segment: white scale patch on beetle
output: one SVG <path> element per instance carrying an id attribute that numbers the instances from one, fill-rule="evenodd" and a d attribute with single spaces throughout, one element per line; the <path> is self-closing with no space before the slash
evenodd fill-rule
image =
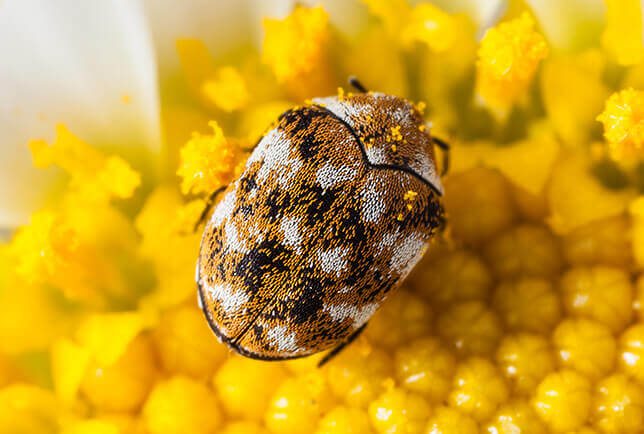
<path id="1" fill-rule="evenodd" d="M 383 235 L 381 240 L 377 246 L 379 254 L 383 252 L 383 250 L 390 250 L 395 245 L 397 240 L 399 237 L 399 230 L 395 233 L 388 233 Z"/>
<path id="2" fill-rule="evenodd" d="M 219 302 L 223 311 L 228 312 L 236 312 L 241 306 L 249 301 L 249 296 L 243 291 L 237 291 L 233 292 L 230 288 L 225 285 L 219 284 L 209 285 L 207 284 L 203 286 L 211 299 Z"/>
<path id="3" fill-rule="evenodd" d="M 211 218 L 210 223 L 218 227 L 222 224 L 224 220 L 230 218 L 235 207 L 237 188 L 237 183 L 234 188 L 226 194 L 222 200 L 216 207 L 213 213 Z"/>
<path id="4" fill-rule="evenodd" d="M 234 252 L 238 252 L 247 253 L 248 251 L 245 240 L 240 237 L 237 228 L 234 223 L 230 220 L 224 225 L 224 231 L 226 239 L 225 247 L 229 250 Z"/>
<path id="5" fill-rule="evenodd" d="M 439 176 L 434 165 L 424 153 L 420 152 L 415 156 L 416 160 L 411 162 L 410 167 L 414 172 L 418 174 L 424 179 L 437 188 L 441 195 L 445 193 Z"/>
<path id="6" fill-rule="evenodd" d="M 361 191 L 361 216 L 364 221 L 370 223 L 377 223 L 386 210 L 386 203 L 384 200 L 384 195 L 378 191 L 373 174 L 370 174 L 368 179 Z"/>
<path id="7" fill-rule="evenodd" d="M 399 124 L 397 125 L 406 124 L 408 126 L 413 128 L 410 121 L 411 120 L 410 111 L 413 110 L 413 106 L 410 104 L 406 104 L 402 107 L 397 108 L 392 112 L 388 112 L 391 113 L 391 116 L 394 124 Z"/>
<path id="8" fill-rule="evenodd" d="M 299 229 L 299 224 L 302 218 L 294 217 L 284 217 L 280 224 L 280 229 L 284 235 L 284 240 L 283 244 L 289 247 L 294 248 L 297 254 L 302 254 L 302 247 L 301 249 L 302 242 L 302 235 Z"/>
<path id="9" fill-rule="evenodd" d="M 423 243 L 423 244 L 419 251 L 417 251 L 415 256 L 411 258 L 411 259 L 407 264 L 404 269 L 401 270 L 400 281 L 404 280 L 408 276 L 411 271 L 422 258 L 424 256 L 428 243 Z"/>
<path id="10" fill-rule="evenodd" d="M 323 311 L 328 313 L 335 322 L 342 322 L 348 318 L 352 320 L 352 325 L 354 329 L 361 327 L 375 312 L 379 308 L 379 303 L 372 303 L 359 307 L 346 303 L 340 303 L 342 304 L 326 305 L 323 307 Z"/>
<path id="11" fill-rule="evenodd" d="M 292 354 L 297 352 L 302 349 L 297 344 L 296 336 L 294 332 L 290 332 L 286 326 L 275 326 L 273 327 L 266 327 L 266 336 L 269 342 L 276 347 L 277 350 L 286 354 Z"/>
<path id="12" fill-rule="evenodd" d="M 346 100 L 340 101 L 336 95 L 323 98 L 313 98 L 314 103 L 323 105 L 329 111 L 344 121 L 352 127 L 355 127 L 356 122 L 359 120 L 368 118 L 373 115 L 375 109 L 372 104 L 361 104 L 351 103 Z M 391 98 L 392 97 L 379 92 L 373 92 L 371 95 L 377 100 L 383 97 Z"/>
<path id="13" fill-rule="evenodd" d="M 252 236 L 252 243 L 255 245 L 261 244 L 263 242 L 265 235 L 265 229 L 260 222 L 256 222 L 248 228 L 249 235 Z"/>
<path id="14" fill-rule="evenodd" d="M 395 247 L 392 258 L 390 262 L 390 267 L 400 273 L 404 273 L 404 270 L 409 267 L 409 263 L 413 268 L 413 259 L 415 259 L 419 251 L 422 251 L 425 242 L 421 234 L 417 233 L 413 233 L 405 239 L 399 241 Z"/>
<path id="15" fill-rule="evenodd" d="M 339 183 L 354 179 L 358 171 L 354 168 L 344 166 L 342 167 L 337 167 L 330 164 L 326 164 L 319 168 L 316 173 L 316 181 L 325 189 L 329 188 Z"/>
<path id="16" fill-rule="evenodd" d="M 366 149 L 367 157 L 370 163 L 374 165 L 383 165 L 388 163 L 388 159 L 384 150 L 375 146 Z"/>
<path id="17" fill-rule="evenodd" d="M 334 272 L 338 278 L 348 265 L 348 261 L 344 258 L 351 248 L 348 247 L 339 247 L 324 251 L 319 250 L 317 253 L 317 257 L 320 265 L 323 271 L 330 274 Z"/>
<path id="18" fill-rule="evenodd" d="M 313 102 L 322 106 L 354 128 L 355 119 L 357 118 L 369 116 L 373 111 L 373 107 L 366 105 L 350 104 L 346 101 L 339 101 L 337 97 L 326 97 L 322 98 L 314 98 Z"/>
<path id="19" fill-rule="evenodd" d="M 273 129 L 263 138 L 270 143 L 270 149 L 263 151 L 264 160 L 260 168 L 257 173 L 258 184 L 260 184 L 272 173 L 276 175 L 276 179 L 281 186 L 286 186 L 304 164 L 298 157 L 291 157 L 291 150 L 295 147 L 287 135 L 277 129 Z"/>

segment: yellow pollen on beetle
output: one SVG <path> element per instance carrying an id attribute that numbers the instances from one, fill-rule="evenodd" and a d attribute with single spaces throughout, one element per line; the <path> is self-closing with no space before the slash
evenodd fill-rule
<path id="1" fill-rule="evenodd" d="M 397 126 L 391 127 L 391 137 L 396 141 L 401 141 L 403 138 L 402 134 L 400 132 L 401 126 L 399 125 Z"/>
<path id="2" fill-rule="evenodd" d="M 424 132 L 426 128 L 426 125 L 422 124 L 418 126 L 418 130 L 422 132 Z"/>
<path id="3" fill-rule="evenodd" d="M 426 103 L 423 101 L 419 101 L 415 106 L 415 108 L 419 113 L 422 117 L 424 114 L 424 112 L 426 108 Z M 412 109 L 412 113 L 413 115 L 413 111 Z"/>
<path id="4" fill-rule="evenodd" d="M 404 200 L 415 200 L 418 194 L 418 193 L 412 190 L 408 190 L 404 195 Z"/>
<path id="5" fill-rule="evenodd" d="M 343 88 L 342 87 L 338 87 L 338 101 L 342 102 L 344 99 L 344 97 L 345 93 Z"/>

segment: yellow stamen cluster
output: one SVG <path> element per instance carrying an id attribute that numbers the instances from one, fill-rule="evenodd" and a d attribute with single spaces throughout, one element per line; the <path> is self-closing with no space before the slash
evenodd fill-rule
<path id="1" fill-rule="evenodd" d="M 423 3 L 416 6 L 411 12 L 407 23 L 401 35 L 401 39 L 406 45 L 416 41 L 426 44 L 432 50 L 436 52 L 443 52 L 451 48 L 454 43 L 458 29 L 456 22 L 451 16 L 432 4 Z"/>
<path id="2" fill-rule="evenodd" d="M 57 165 L 69 173 L 72 180 L 71 188 L 81 199 L 101 202 L 105 202 L 112 197 L 123 198 L 129 198 L 141 182 L 139 174 L 132 169 L 127 162 L 116 156 L 106 157 L 96 150 L 69 132 L 65 125 L 59 124 L 56 129 L 57 133 L 56 141 L 50 145 L 42 140 L 30 141 L 29 146 L 32 152 L 35 166 L 39 168 L 46 168 L 52 165 Z"/>
<path id="3" fill-rule="evenodd" d="M 78 248 L 78 241 L 76 232 L 67 222 L 61 221 L 55 213 L 46 211 L 41 211 L 31 216 L 31 224 L 21 229 L 16 235 L 12 243 L 12 247 L 19 261 L 17 271 L 32 280 L 41 279 L 45 276 L 50 276 L 56 273 L 60 269 L 68 268 Z"/>
<path id="4" fill-rule="evenodd" d="M 244 160 L 244 155 L 240 148 L 225 138 L 222 130 L 215 121 L 209 123 L 213 130 L 213 135 L 205 135 L 198 133 L 193 133 L 193 137 L 181 150 L 180 166 L 176 173 L 182 178 L 181 187 L 183 194 L 212 193 L 217 189 L 228 184 L 233 178 L 239 165 Z"/>
<path id="5" fill-rule="evenodd" d="M 372 15 L 377 17 L 382 20 L 385 28 L 393 35 L 397 34 L 406 24 L 408 17 L 411 12 L 411 7 L 407 0 L 362 0 L 368 7 Z"/>
<path id="6" fill-rule="evenodd" d="M 408 0 L 364 0 L 372 14 L 378 17 L 391 37 L 396 38 L 403 46 L 410 48 L 416 42 L 425 45 L 434 52 L 441 53 L 453 47 L 459 30 L 458 21 L 455 17 L 430 4 L 424 3 L 412 7 Z"/>
<path id="7" fill-rule="evenodd" d="M 202 88 L 204 95 L 215 105 L 222 110 L 226 112 L 231 112 L 245 107 L 249 99 L 249 95 L 245 81 L 239 72 L 233 67 L 227 66 L 217 70 L 214 78 L 209 78 L 203 83 Z"/>
<path id="8" fill-rule="evenodd" d="M 613 94 L 606 102 L 604 110 L 596 119 L 604 125 L 604 136 L 608 142 L 611 150 L 614 156 L 619 159 L 626 157 L 633 157 L 633 155 L 641 155 L 644 144 L 644 91 L 640 91 L 629 88 Z"/>
<path id="9" fill-rule="evenodd" d="M 509 108 L 524 95 L 531 82 L 540 61 L 548 55 L 548 48 L 544 38 L 534 30 L 534 21 L 527 12 L 517 18 L 501 24 L 487 31 L 478 50 L 476 90 L 486 103 L 494 109 L 504 110 Z"/>
<path id="10" fill-rule="evenodd" d="M 51 145 L 41 140 L 29 142 L 36 167 L 46 168 L 52 165 L 61 166 L 70 176 L 68 190 L 56 206 L 33 214 L 30 223 L 17 231 L 8 249 L 9 257 L 16 272 L 29 282 L 36 284 L 48 284 L 61 288 L 67 297 L 99 305 L 105 302 L 105 296 L 124 297 L 129 285 L 123 281 L 123 270 L 108 259 L 121 254 L 134 240 L 129 223 L 110 206 L 110 198 L 130 198 L 141 181 L 140 175 L 131 168 L 127 162 L 116 156 L 107 157 L 69 132 L 65 125 L 57 125 L 57 140 Z M 104 227 L 119 235 L 120 242 L 110 239 L 110 235 L 96 236 L 96 231 Z M 94 218 L 88 219 L 86 213 L 92 211 Z"/>
<path id="11" fill-rule="evenodd" d="M 291 91 L 295 97 L 300 99 L 327 94 L 333 87 L 328 66 L 328 46 L 330 39 L 328 15 L 321 6 L 309 9 L 298 5 L 291 15 L 282 20 L 270 19 L 264 19 L 263 23 L 265 31 L 265 35 L 262 50 L 262 59 L 272 70 L 278 82 L 286 85 Z"/>

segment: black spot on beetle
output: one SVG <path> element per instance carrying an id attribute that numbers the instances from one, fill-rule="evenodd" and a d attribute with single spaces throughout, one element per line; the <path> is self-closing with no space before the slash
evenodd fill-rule
<path id="1" fill-rule="evenodd" d="M 240 205 L 235 211 L 233 215 L 234 216 L 238 216 L 236 215 L 240 214 L 246 217 L 250 217 L 253 213 L 253 206 L 249 204 L 244 204 L 246 205 Z"/>
<path id="2" fill-rule="evenodd" d="M 326 295 L 325 290 L 325 286 L 319 276 L 316 276 L 312 269 L 307 268 L 301 271 L 301 286 L 296 297 L 288 301 L 289 311 L 289 316 L 295 324 L 301 324 L 308 321 L 317 319 L 318 314 L 322 311 Z"/>
<path id="3" fill-rule="evenodd" d="M 261 325 L 257 324 L 253 324 L 252 329 L 252 331 L 255 335 L 257 339 L 257 340 L 261 340 L 263 331 L 263 327 Z"/>
<path id="4" fill-rule="evenodd" d="M 240 186 L 241 190 L 245 193 L 249 193 L 253 190 L 258 186 L 255 177 L 256 179 L 256 173 L 252 173 L 254 174 L 248 174 L 247 176 L 240 178 Z"/>
<path id="5" fill-rule="evenodd" d="M 242 278 L 249 292 L 253 295 L 259 292 L 263 286 L 263 275 L 267 273 L 273 273 L 277 271 L 285 271 L 286 269 L 284 262 L 289 253 L 285 247 L 275 240 L 265 239 L 246 254 L 241 259 L 237 264 L 232 274 L 235 276 Z"/>
<path id="6" fill-rule="evenodd" d="M 262 313 L 262 317 L 266 320 L 276 320 L 283 321 L 287 320 L 288 313 L 287 309 L 285 309 L 283 304 L 279 303 L 274 303 L 271 308 Z"/>
<path id="7" fill-rule="evenodd" d="M 299 132 L 307 130 L 315 118 L 325 117 L 328 115 L 323 111 L 309 107 L 306 107 L 290 111 L 283 114 L 280 120 L 280 127 L 277 128 L 284 130 L 284 126 L 288 126 L 291 133 L 295 135 Z"/>
<path id="8" fill-rule="evenodd" d="M 299 152 L 302 158 L 308 159 L 316 155 L 326 143 L 317 139 L 317 130 L 311 126 L 315 118 L 330 118 L 330 116 L 326 111 L 313 107 L 305 107 L 285 113 L 281 119 L 278 129 L 284 131 L 288 131 L 289 136 Z"/>
<path id="9" fill-rule="evenodd" d="M 290 205 L 291 200 L 290 193 L 286 191 L 276 188 L 269 193 L 266 201 L 266 205 L 268 209 L 268 213 L 266 215 L 267 218 L 271 220 L 276 220 L 282 216 L 284 212 Z"/>
<path id="10" fill-rule="evenodd" d="M 305 224 L 309 226 L 313 226 L 317 223 L 325 219 L 325 214 L 330 211 L 335 202 L 339 198 L 339 193 L 333 189 L 325 189 L 317 184 L 303 186 L 301 195 L 296 199 L 299 205 L 303 205 L 306 217 Z"/>

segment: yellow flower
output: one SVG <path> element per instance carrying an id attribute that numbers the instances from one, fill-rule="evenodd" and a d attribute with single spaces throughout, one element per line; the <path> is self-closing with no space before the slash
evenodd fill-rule
<path id="1" fill-rule="evenodd" d="M 161 13 L 154 2 L 120 20 L 125 48 L 138 52 L 137 61 L 108 59 L 145 88 L 104 84 L 93 66 L 97 87 L 119 108 L 104 112 L 103 97 L 84 114 L 109 128 L 71 124 L 63 114 L 75 106 L 58 97 L 56 139 L 49 140 L 54 119 L 39 118 L 49 129 L 44 132 L 33 125 L 19 142 L 21 153 L 43 173 L 61 173 L 49 186 L 47 202 L 19 227 L 8 227 L 0 204 L 0 283 L 0 433 L 126 434 L 211 433 L 239 434 L 424 432 L 428 433 L 527 432 L 641 432 L 644 428 L 644 184 L 641 122 L 643 71 L 640 6 L 636 1 L 606 1 L 606 29 L 600 47 L 599 30 L 593 8 L 568 18 L 574 4 L 562 6 L 561 31 L 547 11 L 558 2 L 511 2 L 500 25 L 487 18 L 499 15 L 498 2 L 413 4 L 406 0 L 368 0 L 332 8 L 296 6 L 284 19 L 264 18 L 276 11 L 258 0 L 253 21 L 258 30 L 264 17 L 263 50 L 237 38 L 253 33 L 223 2 L 215 2 L 217 22 L 203 4 L 195 11 L 203 17 L 183 29 L 185 1 L 164 5 L 164 16 L 149 20 L 172 32 L 170 37 L 155 26 L 145 38 L 129 34 L 127 25 Z M 231 184 L 244 168 L 248 148 L 273 127 L 278 116 L 297 102 L 314 96 L 348 95 L 345 78 L 354 73 L 370 90 L 391 93 L 416 101 L 427 122 L 422 130 L 451 143 L 451 169 L 445 180 L 446 231 L 439 234 L 411 275 L 371 318 L 364 333 L 322 368 L 315 367 L 324 353 L 297 361 L 266 362 L 235 355 L 213 334 L 196 301 L 194 274 L 202 233 L 193 229 L 211 194 Z M 101 5 L 72 13 L 91 16 L 65 29 L 89 34 L 109 17 L 111 9 Z M 0 64 L 0 73 L 22 60 L 36 57 L 28 50 L 14 50 L 11 65 Z M 18 109 L 9 117 L 0 109 L 8 131 L 22 123 Z M 399 197 L 410 206 L 417 203 L 416 190 L 404 190 Z M 136 51 L 146 40 L 159 44 L 150 52 Z M 17 3 L 1 10 L 8 15 L 21 8 Z M 600 122 L 604 125 L 605 143 L 600 142 Z M 103 58 L 91 50 L 85 60 Z M 153 138 L 163 133 L 163 149 Z M 561 40 L 576 28 L 574 40 Z M 394 127 L 385 133 L 400 138 Z"/>

